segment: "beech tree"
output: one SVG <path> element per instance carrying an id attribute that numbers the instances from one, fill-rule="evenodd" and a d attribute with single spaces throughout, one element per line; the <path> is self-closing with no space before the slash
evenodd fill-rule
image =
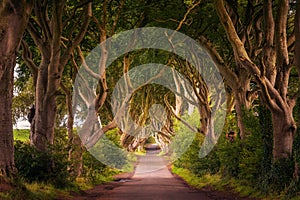
<path id="1" fill-rule="evenodd" d="M 112 83 L 107 80 L 108 73 L 106 67 L 109 51 L 109 44 L 106 43 L 106 40 L 122 30 L 139 27 L 142 23 L 144 19 L 138 11 L 139 5 L 143 5 L 144 1 L 125 1 L 115 2 L 104 0 L 102 3 L 97 5 L 101 9 L 96 9 L 93 16 L 92 24 L 92 28 L 88 35 L 100 44 L 101 43 L 99 50 L 101 54 L 99 61 L 99 66 L 93 69 L 86 60 L 84 56 L 84 51 L 80 48 L 78 48 L 78 53 L 81 59 L 82 65 L 81 66 L 85 73 L 93 79 L 98 81 L 98 86 L 95 91 L 89 90 L 88 83 L 84 80 L 80 81 L 81 85 L 77 85 L 78 91 L 78 102 L 84 102 L 87 108 L 87 113 L 82 126 L 79 132 L 79 135 L 83 143 L 87 149 L 91 148 L 99 139 L 106 132 L 117 127 L 116 121 L 110 116 L 103 116 L 102 112 L 106 109 L 108 102 L 107 97 L 112 91 L 113 86 L 110 84 L 115 84 L 122 74 L 117 71 L 125 73 L 129 71 L 130 64 L 126 54 L 123 59 L 123 60 L 119 62 L 121 67 L 115 66 L 113 75 L 109 71 L 110 80 L 116 81 Z M 106 117 L 106 123 L 103 123 L 103 128 L 101 123 L 98 119 L 98 115 L 102 119 Z M 95 134 L 89 135 L 95 128 L 99 131 Z M 124 12 L 125 8 L 132 9 L 131 12 Z M 125 137 L 126 133 L 119 132 Z M 87 99 L 86 97 L 93 98 L 93 100 Z M 112 113 L 108 113 L 108 115 L 112 115 Z M 110 105 L 108 110 L 111 110 Z"/>
<path id="2" fill-rule="evenodd" d="M 205 3 L 201 1 L 199 14 L 193 17 L 197 19 L 198 23 L 192 24 L 192 30 L 197 28 L 201 31 L 192 32 L 195 38 L 197 38 L 200 44 L 204 46 L 218 68 L 224 79 L 225 84 L 228 86 L 228 113 L 232 112 L 233 107 L 236 112 L 240 138 L 243 139 L 247 136 L 243 120 L 243 114 L 245 110 L 250 110 L 253 106 L 253 102 L 258 96 L 257 88 L 251 88 L 251 82 L 252 80 L 249 72 L 244 68 L 236 64 L 230 44 L 226 39 L 222 24 L 218 23 L 219 20 L 217 15 L 211 15 L 210 13 L 214 5 L 210 2 Z M 239 6 L 240 4 L 228 0 L 227 7 L 227 11 L 238 34 L 241 39 L 242 43 L 246 46 L 250 53 L 249 57 L 257 60 L 257 55 L 261 52 L 262 36 L 262 6 L 254 4 L 255 1 L 248 1 L 247 6 Z M 207 13 L 207 15 L 203 15 L 203 13 Z"/>
<path id="3" fill-rule="evenodd" d="M 14 154 L 13 137 L 12 114 L 13 81 L 13 74 L 18 51 L 22 37 L 28 22 L 28 19 L 32 9 L 32 2 L 27 0 L 5 0 L 1 1 L 0 8 L 0 75 L 0 178 L 5 177 L 10 177 L 16 172 L 14 164 Z"/>
<path id="4" fill-rule="evenodd" d="M 273 130 L 273 158 L 275 161 L 283 158 L 288 158 L 292 156 L 293 141 L 296 130 L 296 124 L 292 113 L 295 103 L 295 97 L 288 95 L 289 77 L 291 68 L 293 63 L 289 57 L 289 43 L 293 42 L 293 35 L 290 39 L 287 34 L 287 21 L 289 14 L 289 0 L 283 0 L 277 1 L 276 12 L 276 17 L 273 16 L 274 5 L 272 0 L 265 0 L 263 5 L 264 29 L 264 33 L 263 37 L 265 44 L 262 50 L 262 58 L 260 64 L 256 64 L 249 56 L 250 53 L 245 46 L 234 25 L 233 20 L 230 16 L 223 0 L 215 0 L 215 6 L 220 20 L 225 30 L 228 39 L 233 49 L 236 64 L 247 70 L 252 76 L 259 87 L 261 96 L 264 102 L 270 111 L 272 116 Z"/>
<path id="5" fill-rule="evenodd" d="M 31 68 L 36 85 L 35 88 L 35 115 L 31 125 L 30 142 L 38 149 L 42 151 L 46 149 L 48 144 L 53 144 L 56 113 L 56 96 L 61 84 L 64 68 L 68 63 L 74 50 L 83 39 L 92 15 L 91 1 L 78 2 L 62 1 L 35 1 L 34 10 L 34 14 L 30 19 L 27 29 L 40 53 L 41 58 L 39 63 L 34 62 L 32 53 L 25 40 L 23 43 L 23 58 L 27 66 Z"/>

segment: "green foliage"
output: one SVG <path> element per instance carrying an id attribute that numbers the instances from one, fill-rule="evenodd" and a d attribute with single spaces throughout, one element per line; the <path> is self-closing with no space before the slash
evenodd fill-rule
<path id="1" fill-rule="evenodd" d="M 31 184 L 36 183 L 53 185 L 54 187 L 59 188 L 73 187 L 75 182 L 74 183 L 76 177 L 68 170 L 68 166 L 73 162 L 77 162 L 78 161 L 68 159 L 68 154 L 69 146 L 65 129 L 57 129 L 54 145 L 49 146 L 46 152 L 41 152 L 29 144 L 29 141 L 15 140 L 15 161 L 18 171 L 20 179 Z M 83 169 L 82 178 L 86 179 L 87 183 L 96 184 L 102 183 L 111 180 L 112 175 L 119 173 L 119 171 L 108 167 L 99 161 L 87 151 L 83 150 Z M 109 140 L 115 142 L 117 146 L 120 138 L 116 130 L 109 131 L 106 135 Z M 27 135 L 27 131 L 15 131 L 21 135 Z M 104 153 L 109 155 L 109 151 Z M 19 139 L 23 137 L 18 137 Z"/>
<path id="2" fill-rule="evenodd" d="M 203 135 L 197 134 L 196 138 L 194 140 L 188 149 L 174 164 L 174 166 L 187 169 L 197 176 L 200 176 L 206 174 L 214 174 L 218 172 L 220 168 L 220 163 L 215 149 L 211 151 L 209 155 L 199 160 L 200 143 L 201 145 L 204 139 Z"/>
<path id="3" fill-rule="evenodd" d="M 190 145 L 188 149 L 174 164 L 175 166 L 180 167 L 181 167 L 192 170 L 192 168 L 195 168 L 195 162 L 199 161 L 198 160 L 198 153 L 200 149 L 199 146 L 200 139 L 197 136 L 193 141 L 191 145 Z"/>
<path id="4" fill-rule="evenodd" d="M 264 106 L 259 106 L 258 109 L 259 115 L 259 119 L 261 130 L 260 128 L 263 145 L 262 150 L 263 148 L 263 159 L 261 160 L 262 168 L 262 174 L 264 174 L 268 172 L 271 168 L 272 163 L 272 159 L 273 155 L 272 156 L 273 144 L 273 130 L 271 118 L 271 114 L 269 110 Z"/>
<path id="5" fill-rule="evenodd" d="M 17 140 L 25 142 L 25 141 L 29 141 L 29 137 L 30 131 L 29 129 L 15 129 L 14 131 L 13 129 L 14 139 L 15 140 Z"/>
<path id="6" fill-rule="evenodd" d="M 243 121 L 246 131 L 245 139 L 241 140 L 237 139 L 233 142 L 219 140 L 218 149 L 218 153 L 220 160 L 223 174 L 230 178 L 235 177 L 245 181 L 250 185 L 256 188 L 263 193 L 276 192 L 281 192 L 291 183 L 293 170 L 293 161 L 283 160 L 272 164 L 272 126 L 270 120 L 270 113 L 265 107 L 259 106 L 254 109 L 249 111 L 244 111 L 243 116 Z M 261 185 L 257 185 L 257 180 L 261 181 Z"/>
<path id="7" fill-rule="evenodd" d="M 299 175 L 300 165 L 300 128 L 298 124 L 298 128 L 294 139 L 293 150 L 293 163 L 295 163 L 295 166 L 292 167 L 296 167 L 299 169 L 294 169 L 295 171 L 294 172 L 298 173 L 298 178 L 294 177 L 287 189 L 287 193 L 288 197 L 300 196 L 300 182 L 299 178 L 300 174 Z M 300 98 L 298 98 L 296 108 L 296 112 L 298 112 L 298 116 L 297 117 L 299 121 L 300 102 Z M 290 170 L 289 171 L 290 173 Z"/>
<path id="8" fill-rule="evenodd" d="M 121 169 L 126 168 L 126 167 L 129 163 L 128 164 L 128 159 L 126 154 L 127 152 L 121 148 L 120 147 L 120 137 L 118 133 L 117 132 L 117 128 L 106 133 L 101 137 L 93 147 L 89 149 L 89 153 L 90 152 L 99 160 L 105 164 L 110 166 L 114 168 Z"/>
<path id="9" fill-rule="evenodd" d="M 216 159 L 219 159 L 221 171 L 224 177 L 225 176 L 231 176 L 235 177 L 238 175 L 239 169 L 239 162 L 241 150 L 240 141 L 238 137 L 236 137 L 234 141 L 229 141 L 226 137 L 226 133 L 230 132 L 231 131 L 237 132 L 237 122 L 236 124 L 237 119 L 235 113 L 231 113 L 226 115 L 226 122 L 223 129 L 224 131 L 222 135 L 220 137 L 216 149 L 217 147 L 217 153 L 216 151 L 217 156 Z"/>
<path id="10" fill-rule="evenodd" d="M 93 156 L 88 152 L 86 150 L 83 154 L 83 176 L 87 178 L 92 184 L 98 184 L 102 182 L 103 176 L 103 175 L 106 171 L 107 170 L 105 165 L 99 161 Z"/>
<path id="11" fill-rule="evenodd" d="M 30 78 L 27 80 L 23 80 L 22 77 L 20 77 L 16 80 L 16 84 L 14 88 L 14 92 L 15 94 L 13 98 L 12 106 L 13 120 L 14 124 L 16 124 L 16 121 L 19 119 L 28 120 L 27 118 L 27 114 L 28 114 L 32 105 L 34 101 L 33 80 L 34 79 Z M 18 82 L 22 80 L 22 81 L 23 86 L 19 86 L 21 83 Z"/>
<path id="12" fill-rule="evenodd" d="M 194 166 L 191 168 L 192 172 L 199 176 L 199 175 L 208 174 L 215 174 L 219 172 L 221 165 L 220 160 L 218 156 L 217 151 L 216 149 L 213 149 L 206 157 L 199 159 L 195 162 L 195 166 Z M 197 154 L 198 156 L 200 155 L 198 154 Z"/>
<path id="13" fill-rule="evenodd" d="M 61 146 L 54 146 L 50 148 L 45 152 L 41 152 L 37 150 L 37 149 L 33 147 L 27 142 L 16 141 L 15 148 L 15 160 L 16 166 L 18 170 L 19 175 L 27 182 L 41 182 L 50 183 L 59 188 L 65 187 L 70 183 L 68 178 L 69 174 L 67 169 L 68 165 L 67 155 L 65 151 L 61 151 Z"/>
<path id="14" fill-rule="evenodd" d="M 235 114 L 228 115 L 224 129 L 224 133 L 220 137 L 218 143 L 208 156 L 202 159 L 198 158 L 199 146 L 203 140 L 203 136 L 198 135 L 184 155 L 174 163 L 175 171 L 178 171 L 180 175 L 193 185 L 201 187 L 203 181 L 208 175 L 215 176 L 214 174 L 221 175 L 223 180 L 209 183 L 214 186 L 222 188 L 231 187 L 240 193 L 248 196 L 252 194 L 259 197 L 266 196 L 270 197 L 270 194 L 277 196 L 285 196 L 285 198 L 291 198 L 299 194 L 300 182 L 293 177 L 295 161 L 299 162 L 300 153 L 299 137 L 299 129 L 294 142 L 294 159 L 288 159 L 280 160 L 276 162 L 272 162 L 272 125 L 270 112 L 263 106 L 260 105 L 249 111 L 244 111 L 243 116 L 243 120 L 246 131 L 245 139 L 241 140 L 237 137 L 234 141 L 229 141 L 224 134 L 230 130 L 236 130 L 236 119 Z M 190 180 L 187 176 L 197 176 L 198 184 L 195 180 Z M 256 184 L 259 180 L 260 184 Z"/>
<path id="15" fill-rule="evenodd" d="M 209 155 L 199 160 L 199 155 L 200 147 L 204 140 L 204 136 L 199 133 L 191 133 L 191 130 L 179 122 L 174 123 L 176 133 L 176 137 L 174 139 L 171 144 L 171 148 L 173 149 L 175 156 L 181 155 L 179 159 L 174 162 L 174 166 L 180 168 L 184 168 L 189 170 L 193 173 L 199 176 L 207 173 L 211 173 L 213 174 L 218 172 L 220 167 L 220 163 L 215 149 L 211 151 Z M 197 116 L 197 112 L 195 112 L 190 115 L 185 115 L 181 117 L 195 127 L 200 123 L 199 116 Z M 181 151 L 185 151 L 182 155 Z"/>
<path id="16" fill-rule="evenodd" d="M 243 120 L 246 130 L 245 130 L 247 135 L 245 139 L 241 141 L 241 145 L 240 149 L 241 151 L 240 155 L 239 168 L 239 177 L 249 181 L 255 184 L 257 179 L 261 174 L 261 168 L 264 167 L 261 162 L 263 159 L 263 146 L 262 133 L 259 118 L 255 116 L 255 112 L 248 111 L 244 111 Z"/>
<path id="17" fill-rule="evenodd" d="M 109 177 L 119 172 L 118 170 L 112 169 L 108 167 L 104 164 L 97 159 L 97 158 L 101 157 L 101 160 L 106 158 L 104 157 L 107 156 L 113 156 L 117 159 L 119 160 L 118 165 L 122 166 L 129 165 L 129 163 L 124 163 L 124 159 L 125 161 L 127 160 L 126 156 L 122 150 L 116 148 L 121 146 L 120 145 L 120 136 L 118 133 L 118 129 L 114 129 L 105 133 L 105 140 L 108 142 L 104 143 L 103 141 L 100 143 L 98 142 L 94 151 L 92 155 L 87 151 L 86 150 L 83 154 L 83 176 L 84 176 L 90 180 L 93 184 L 98 184 L 107 181 L 107 177 Z M 95 155 L 95 151 L 99 152 L 96 159 L 93 155 Z M 108 144 L 114 144 L 114 147 L 111 147 L 111 145 L 105 146 Z M 113 151 L 116 155 L 112 155 Z"/>
<path id="18" fill-rule="evenodd" d="M 296 117 L 295 117 L 298 121 L 298 128 L 294 139 L 293 150 L 295 160 L 298 164 L 299 167 L 300 165 L 300 125 L 299 127 L 300 123 L 300 98 L 297 99 L 296 110 L 295 108 L 296 113 Z"/>
<path id="19" fill-rule="evenodd" d="M 228 179 L 229 178 L 225 179 L 219 174 L 205 174 L 201 176 L 200 177 L 188 170 L 187 169 L 179 168 L 173 166 L 172 168 L 172 172 L 180 176 L 181 177 L 190 185 L 197 188 L 201 188 L 206 187 L 213 188 L 216 190 L 228 192 L 229 188 L 231 192 L 239 193 L 241 195 L 239 196 L 262 198 L 253 187 L 245 185 L 243 182 L 237 179 L 232 178 Z"/>
<path id="20" fill-rule="evenodd" d="M 207 174 L 200 176 L 199 176 L 191 171 L 187 169 L 181 168 L 175 167 L 177 166 L 172 166 L 171 170 L 172 170 L 173 173 L 178 175 L 184 179 L 188 184 L 194 187 L 201 188 L 209 185 L 211 186 L 215 185 L 220 182 L 221 178 L 221 176 L 217 175 L 218 174 L 214 175 Z"/>
<path id="21" fill-rule="evenodd" d="M 148 137 L 147 142 L 146 140 L 145 144 L 155 144 L 156 143 L 155 138 L 151 136 L 152 137 Z"/>
<path id="22" fill-rule="evenodd" d="M 281 159 L 272 164 L 272 167 L 268 175 L 269 181 L 269 188 L 267 188 L 271 191 L 279 192 L 284 191 L 286 187 L 288 187 L 292 180 L 294 169 L 294 164 L 293 160 L 289 159 Z"/>
<path id="23" fill-rule="evenodd" d="M 195 2 L 195 0 L 184 0 L 184 3 L 188 6 L 192 6 Z"/>
<path id="24" fill-rule="evenodd" d="M 189 148 L 198 148 L 195 140 L 197 140 L 196 133 L 193 132 L 187 127 L 182 123 L 178 121 L 174 121 L 174 130 L 176 134 L 175 135 L 172 139 L 172 143 L 170 144 L 170 148 L 172 152 L 172 155 L 174 159 L 178 158 L 181 154 L 187 155 L 185 151 Z M 198 127 L 200 122 L 199 115 L 196 111 L 190 115 L 186 114 L 182 116 L 182 119 L 188 122 L 193 127 Z M 189 151 L 192 152 L 192 151 L 193 150 Z"/>
<path id="25" fill-rule="evenodd" d="M 227 140 L 223 134 L 220 139 L 220 143 L 218 145 L 218 150 L 217 154 L 220 160 L 221 165 L 221 169 L 223 176 L 228 176 L 237 177 L 239 173 L 239 165 L 241 150 L 240 140 L 236 138 L 234 142 L 232 142 Z"/>
<path id="26" fill-rule="evenodd" d="M 3 200 L 47 200 L 62 199 L 67 199 L 68 194 L 67 193 L 67 192 L 61 189 L 56 188 L 49 184 L 39 183 L 26 183 L 24 184 L 20 182 L 19 184 L 18 182 L 15 189 L 5 193 L 0 193 L 0 199 Z"/>

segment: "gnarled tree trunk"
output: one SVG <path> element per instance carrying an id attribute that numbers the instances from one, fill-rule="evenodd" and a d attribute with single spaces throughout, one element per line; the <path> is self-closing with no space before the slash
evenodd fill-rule
<path id="1" fill-rule="evenodd" d="M 16 172 L 14 164 L 14 154 L 13 137 L 12 114 L 13 81 L 13 73 L 16 63 L 16 59 L 22 36 L 25 30 L 32 7 L 30 1 L 21 0 L 11 0 L 9 1 L 5 0 L 1 1 L 0 8 L 0 78 L 0 177 L 9 177 Z"/>
<path id="2" fill-rule="evenodd" d="M 288 158 L 292 156 L 292 154 L 293 140 L 295 135 L 296 129 L 296 125 L 292 115 L 292 111 L 288 106 L 281 112 L 271 112 L 272 114 L 273 126 L 273 156 L 275 160 L 277 160 L 283 158 Z"/>
<path id="3" fill-rule="evenodd" d="M 81 24 L 77 25 L 78 29 L 67 29 L 65 24 L 72 23 L 73 17 L 67 18 L 62 17 L 66 11 L 66 5 L 67 1 L 63 0 L 55 0 L 53 1 L 35 1 L 34 11 L 35 16 L 31 18 L 27 29 L 40 52 L 41 56 L 41 61 L 37 67 L 30 55 L 32 55 L 29 48 L 24 48 L 23 51 L 29 51 L 23 54 L 23 58 L 28 66 L 33 70 L 33 74 L 37 76 L 35 95 L 35 116 L 32 122 L 31 129 L 31 143 L 38 149 L 43 151 L 47 148 L 48 144 L 52 144 L 54 140 L 54 131 L 56 115 L 56 97 L 63 74 L 64 68 L 69 61 L 74 50 L 82 40 L 86 32 L 92 13 L 91 2 L 87 2 L 80 5 L 84 8 L 79 11 L 83 20 L 80 20 Z M 68 32 L 68 38 L 62 40 L 64 31 Z"/>
<path id="4" fill-rule="evenodd" d="M 212 45 L 205 37 L 201 36 L 199 39 L 201 44 L 205 47 L 214 62 L 228 85 L 233 91 L 234 97 L 234 105 L 236 110 L 239 130 L 241 139 L 243 139 L 245 135 L 245 127 L 243 121 L 242 122 L 243 116 L 243 109 L 247 110 L 251 108 L 252 102 L 256 97 L 255 93 L 250 90 L 250 80 L 249 72 L 244 69 L 239 67 L 238 73 L 230 69 L 230 68 L 222 58 L 215 48 Z"/>
<path id="5" fill-rule="evenodd" d="M 5 61 L 0 63 L 0 67 L 4 69 L 4 72 L 1 71 L 2 76 L 0 79 L 0 96 L 1 94 L 0 101 L 0 177 L 5 176 L 3 177 L 9 176 L 15 172 L 14 163 L 14 155 L 13 138 L 12 115 L 11 109 L 12 107 L 12 102 L 13 80 L 13 71 L 15 63 L 16 56 L 15 55 Z"/>
<path id="6" fill-rule="evenodd" d="M 268 48 L 263 48 L 264 56 L 262 67 L 258 67 L 249 57 L 245 47 L 240 39 L 224 5 L 224 0 L 215 0 L 216 4 L 216 9 L 227 35 L 227 37 L 234 51 L 235 58 L 238 64 L 246 68 L 255 79 L 261 90 L 260 92 L 264 102 L 272 114 L 273 132 L 273 160 L 276 161 L 282 159 L 289 158 L 292 154 L 293 143 L 296 127 L 294 120 L 292 111 L 295 104 L 295 99 L 288 96 L 288 87 L 291 65 L 289 62 L 288 47 L 287 42 L 288 40 L 286 32 L 287 24 L 287 19 L 289 8 L 289 0 L 280 0 L 277 9 L 275 26 L 266 26 L 265 35 Z M 273 10 L 272 0 L 266 0 L 264 3 L 264 12 L 265 22 L 273 22 L 272 8 Z M 272 52 L 269 51 L 271 47 Z"/>

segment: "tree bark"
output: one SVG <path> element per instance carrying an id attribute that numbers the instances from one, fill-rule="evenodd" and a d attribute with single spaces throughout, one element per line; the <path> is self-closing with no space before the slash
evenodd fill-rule
<path id="1" fill-rule="evenodd" d="M 279 1 L 279 6 L 277 7 L 275 27 L 273 26 L 266 26 L 267 29 L 271 28 L 275 30 L 267 30 L 267 42 L 270 47 L 262 49 L 265 51 L 264 55 L 263 66 L 259 68 L 249 57 L 247 52 L 237 33 L 235 28 L 225 8 L 223 0 L 216 0 L 216 9 L 227 35 L 227 37 L 233 48 L 237 63 L 247 69 L 260 87 L 263 100 L 266 105 L 272 114 L 273 132 L 273 160 L 276 161 L 282 158 L 284 159 L 292 156 L 293 141 L 296 129 L 296 125 L 292 113 L 295 103 L 294 99 L 287 96 L 288 82 L 291 66 L 289 62 L 287 39 L 286 32 L 289 1 L 285 0 Z M 266 1 L 264 2 L 265 10 L 264 15 L 266 21 L 273 22 L 273 15 L 267 9 L 273 8 L 272 1 Z M 272 48 L 271 50 L 274 35 L 275 37 L 275 48 L 276 56 L 275 58 Z M 273 69 L 275 59 L 276 58 L 276 69 Z M 274 79 L 274 72 L 276 76 L 275 83 L 273 83 Z M 265 69 L 266 66 L 272 69 L 270 69 Z M 265 74 L 269 70 L 270 73 Z"/>
<path id="2" fill-rule="evenodd" d="M 273 124 L 273 156 L 274 160 L 277 160 L 283 158 L 290 158 L 292 155 L 293 140 L 295 135 L 296 130 L 296 126 L 292 115 L 292 111 L 288 106 L 286 109 L 281 112 L 271 112 L 272 116 Z"/>
<path id="3" fill-rule="evenodd" d="M 239 135 L 241 139 L 244 139 L 246 134 L 245 131 L 245 126 L 243 120 L 244 111 L 250 109 L 252 104 L 252 100 L 251 102 L 248 97 L 248 93 L 250 92 L 250 79 L 241 75 L 239 78 L 240 82 L 235 86 L 233 86 L 233 91 L 235 98 L 235 107 L 237 116 L 238 126 L 240 131 Z"/>
<path id="4" fill-rule="evenodd" d="M 72 103 L 72 95 L 70 90 L 62 83 L 60 85 L 66 96 L 66 102 L 68 118 L 67 121 L 68 143 L 69 147 L 69 152 L 68 159 L 70 162 L 70 166 L 69 164 L 68 168 L 71 174 L 77 177 L 80 177 L 82 173 L 83 167 L 83 161 L 82 163 L 83 155 L 83 150 L 82 143 L 78 135 L 74 134 L 73 128 L 74 122 L 74 117 Z"/>
<path id="5" fill-rule="evenodd" d="M 48 64 L 50 61 L 50 57 L 51 53 L 49 48 L 44 47 L 42 54 L 44 54 L 42 61 L 39 67 L 35 92 L 35 116 L 32 122 L 31 126 L 31 130 L 30 137 L 32 146 L 33 145 L 40 150 L 45 150 L 48 144 L 52 144 L 53 142 L 51 135 L 54 135 L 54 124 L 51 129 L 48 122 L 48 114 L 53 117 L 52 113 L 56 111 L 56 104 L 54 105 L 50 101 L 45 99 L 45 91 L 47 91 L 48 69 Z M 48 111 L 48 104 L 52 104 L 53 107 Z"/>
<path id="6" fill-rule="evenodd" d="M 0 178 L 2 177 L 6 178 L 12 176 L 16 171 L 14 164 L 14 154 L 13 137 L 12 114 L 13 81 L 13 74 L 18 51 L 23 34 L 25 30 L 32 7 L 31 2 L 23 0 L 12 0 L 8 1 L 6 0 L 1 2 L 0 7 L 0 77 L 0 153 Z"/>
<path id="7" fill-rule="evenodd" d="M 215 62 L 217 67 L 224 78 L 229 87 L 233 90 L 233 92 L 235 100 L 235 107 L 237 114 L 238 125 L 241 139 L 243 139 L 245 135 L 245 128 L 242 118 L 243 120 L 243 109 L 250 109 L 252 105 L 252 101 L 255 99 L 253 95 L 249 95 L 250 93 L 250 79 L 251 81 L 249 74 L 245 69 L 241 68 L 239 69 L 238 73 L 237 73 L 230 69 L 230 67 L 226 64 L 217 51 L 212 45 L 205 37 L 201 36 L 199 39 L 201 44 L 205 47 L 214 62 Z"/>
<path id="8" fill-rule="evenodd" d="M 64 15 L 66 1 L 60 0 L 51 1 L 43 4 L 41 1 L 35 1 L 35 16 L 31 19 L 27 29 L 35 43 L 41 54 L 41 60 L 39 67 L 35 66 L 29 66 L 32 68 L 37 70 L 37 77 L 35 97 L 35 116 L 31 126 L 31 143 L 38 149 L 42 151 L 46 150 L 47 146 L 53 144 L 54 140 L 54 133 L 56 113 L 56 97 L 63 74 L 64 68 L 68 62 L 74 50 L 82 40 L 86 32 L 91 16 L 91 2 L 87 2 L 81 12 L 83 19 L 76 34 L 69 34 L 72 35 L 76 35 L 74 37 L 70 36 L 67 40 L 67 44 L 62 45 L 62 35 L 64 27 L 63 23 L 69 23 L 71 19 L 65 19 L 68 21 L 63 21 L 63 13 Z M 35 65 L 30 57 L 26 57 L 26 62 Z M 48 9 L 51 5 L 54 9 Z M 48 19 L 50 15 L 52 19 Z"/>
<path id="9" fill-rule="evenodd" d="M 15 173 L 14 160 L 13 134 L 12 119 L 12 114 L 11 110 L 12 106 L 13 79 L 13 68 L 14 70 L 16 56 L 14 55 L 6 61 L 0 63 L 0 67 L 5 69 L 3 73 L 1 69 L 2 75 L 0 87 L 0 132 L 0 176 L 8 177 Z"/>

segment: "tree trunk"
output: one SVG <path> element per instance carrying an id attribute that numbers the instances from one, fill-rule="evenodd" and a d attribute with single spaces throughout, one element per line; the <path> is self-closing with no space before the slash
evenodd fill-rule
<path id="1" fill-rule="evenodd" d="M 242 86 L 241 84 L 234 89 L 235 102 L 235 106 L 237 117 L 238 125 L 240 132 L 239 134 L 241 139 L 244 139 L 245 137 L 245 126 L 243 120 L 243 115 L 245 110 L 249 110 L 251 108 L 252 104 L 252 102 L 248 100 L 247 95 L 248 97 L 247 92 L 248 94 L 250 90 L 249 85 L 250 87 L 250 81 L 249 79 L 245 79 L 244 78 Z"/>
<path id="2" fill-rule="evenodd" d="M 49 81 L 48 68 L 48 64 L 50 61 L 50 57 L 44 56 L 41 64 L 38 71 L 38 76 L 36 88 L 35 99 L 36 100 L 35 105 L 36 110 L 35 111 L 35 117 L 32 123 L 31 136 L 31 143 L 38 149 L 42 151 L 45 150 L 48 144 L 53 144 L 54 134 L 54 125 L 56 112 L 56 108 L 55 95 L 50 96 L 46 95 L 48 91 L 47 90 L 47 84 Z M 51 55 L 50 50 L 48 51 L 44 50 L 43 54 L 46 55 L 49 51 L 48 55 Z"/>
<path id="3" fill-rule="evenodd" d="M 16 172 L 14 164 L 14 154 L 13 137 L 12 114 L 13 81 L 13 73 L 16 62 L 17 54 L 23 34 L 25 30 L 32 7 L 31 3 L 24 0 L 15 0 L 7 1 L 1 1 L 0 8 L 0 76 L 0 177 L 9 177 Z"/>
<path id="4" fill-rule="evenodd" d="M 78 9 L 81 14 L 80 24 L 76 19 L 76 29 L 78 26 L 78 31 L 73 30 L 77 34 L 71 34 L 66 43 L 62 44 L 62 35 L 64 27 L 63 16 L 65 11 L 66 1 L 64 0 L 56 0 L 43 3 L 40 1 L 35 1 L 35 16 L 32 17 L 40 23 L 32 23 L 33 19 L 28 25 L 27 29 L 40 52 L 41 56 L 41 62 L 38 68 L 31 58 L 25 56 L 26 62 L 32 64 L 31 68 L 37 69 L 37 78 L 35 98 L 35 115 L 31 129 L 31 143 L 39 150 L 44 151 L 49 144 L 53 144 L 54 136 L 54 131 L 56 115 L 56 96 L 63 74 L 64 68 L 68 63 L 72 53 L 82 40 L 86 32 L 92 13 L 92 3 L 82 4 L 83 9 Z M 67 48 L 62 48 L 63 46 Z"/>
<path id="5" fill-rule="evenodd" d="M 34 123 L 32 127 L 32 133 L 31 142 L 39 151 L 45 151 L 48 145 L 54 144 L 54 132 L 56 113 L 56 93 L 59 87 L 62 74 L 61 70 L 62 70 L 64 65 L 61 65 L 60 61 L 61 57 L 61 49 L 62 21 L 63 10 L 65 2 L 63 1 L 53 1 L 53 10 L 50 24 L 47 18 L 40 16 L 41 12 L 40 2 L 36 2 L 35 9 L 35 13 L 41 21 L 45 20 L 51 30 L 51 34 L 46 30 L 43 29 L 45 37 L 43 43 L 41 37 L 35 35 L 39 35 L 36 30 L 32 30 L 32 25 L 30 26 L 31 30 L 29 30 L 39 49 L 42 56 L 42 60 L 38 69 L 38 73 L 35 98 L 36 98 L 35 107 L 36 107 Z"/>
<path id="6" fill-rule="evenodd" d="M 74 117 L 72 105 L 72 98 L 71 91 L 62 83 L 60 84 L 62 89 L 65 93 L 66 97 L 66 103 L 68 116 L 67 125 L 68 138 L 69 152 L 68 160 L 70 161 L 70 164 L 68 168 L 71 174 L 77 177 L 80 177 L 82 173 L 83 167 L 83 161 L 82 163 L 83 156 L 83 152 L 82 143 L 78 135 L 75 135 L 73 129 L 74 121 Z"/>
<path id="7" fill-rule="evenodd" d="M 13 80 L 13 71 L 15 63 L 16 55 L 11 56 L 13 57 L 7 59 L 6 62 L 1 62 L 0 67 L 6 69 L 2 74 L 3 75 L 0 81 L 0 96 L 1 94 L 0 103 L 0 160 L 0 176 L 8 177 L 12 175 L 15 171 L 14 162 L 14 155 L 13 138 L 12 115 L 11 109 L 12 107 Z"/>
<path id="8" fill-rule="evenodd" d="M 245 127 L 243 121 L 243 105 L 239 99 L 235 99 L 235 108 L 237 117 L 237 121 L 238 127 L 240 132 L 239 133 L 240 138 L 243 139 L 244 139 L 245 133 Z"/>
<path id="9" fill-rule="evenodd" d="M 261 89 L 260 93 L 265 104 L 272 114 L 273 132 L 273 160 L 277 161 L 281 159 L 289 158 L 292 154 L 293 141 L 296 129 L 296 125 L 293 117 L 294 97 L 288 96 L 288 87 L 290 71 L 292 66 L 289 60 L 289 55 L 287 41 L 287 35 L 286 30 L 288 25 L 287 22 L 287 18 L 289 14 L 289 0 L 284 0 L 278 1 L 278 5 L 276 9 L 276 18 L 275 27 L 272 25 L 273 21 L 273 15 L 270 9 L 273 9 L 272 0 L 264 1 L 264 12 L 265 22 L 270 26 L 266 26 L 266 31 L 265 31 L 268 48 L 264 48 L 264 59 L 260 68 L 250 59 L 246 50 L 226 10 L 223 0 L 215 0 L 215 7 L 218 13 L 220 21 L 221 21 L 226 32 L 228 40 L 233 48 L 237 64 L 239 64 L 249 71 Z M 275 68 L 266 73 L 266 67 L 272 68 L 276 66 Z M 275 44 L 273 44 L 273 38 L 275 35 Z M 276 76 L 275 83 L 273 83 L 275 74 Z M 273 51 L 273 47 L 276 53 L 276 57 Z"/>
<path id="10" fill-rule="evenodd" d="M 298 77 L 300 77 L 300 2 L 298 2 L 297 5 L 296 9 L 295 22 L 295 58 L 295 62 L 294 60 L 298 73 Z M 300 90 L 300 87 L 299 88 Z"/>
<path id="11" fill-rule="evenodd" d="M 292 109 L 291 109 L 287 106 L 284 111 L 281 112 L 271 111 L 272 116 L 273 130 L 273 156 L 274 160 L 277 160 L 283 158 L 289 158 L 292 156 L 293 142 L 296 130 L 296 125 L 292 115 Z"/>
<path id="12" fill-rule="evenodd" d="M 252 105 L 252 101 L 257 97 L 253 95 L 250 89 L 250 78 L 249 74 L 246 70 L 241 67 L 236 72 L 232 71 L 228 65 L 226 65 L 222 58 L 217 51 L 212 45 L 205 37 L 201 36 L 200 38 L 200 42 L 206 49 L 222 75 L 226 81 L 228 85 L 233 91 L 234 96 L 235 100 L 235 107 L 237 114 L 238 125 L 240 132 L 240 136 L 243 140 L 245 133 L 245 129 L 243 121 L 242 122 L 243 116 L 243 109 L 250 109 Z"/>

